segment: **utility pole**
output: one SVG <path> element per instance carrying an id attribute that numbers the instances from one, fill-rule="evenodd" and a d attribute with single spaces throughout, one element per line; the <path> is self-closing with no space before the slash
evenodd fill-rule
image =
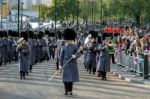
<path id="1" fill-rule="evenodd" d="M 92 6 L 92 28 L 94 31 L 94 1 L 91 2 Z"/>
<path id="2" fill-rule="evenodd" d="M 24 3 L 22 1 L 21 6 L 21 29 L 20 29 L 22 32 L 23 28 L 23 23 L 22 20 L 23 22 L 22 16 L 23 18 L 23 5 Z"/>
<path id="3" fill-rule="evenodd" d="M 40 15 L 41 17 L 40 12 L 41 14 L 40 7 L 40 0 L 39 0 L 38 4 L 39 3 L 38 7 L 39 17 L 39 22 L 38 27 L 39 25 L 38 31 L 40 31 L 41 19 Z"/>
<path id="4" fill-rule="evenodd" d="M 103 4 L 102 0 L 100 0 L 101 10 L 100 9 L 101 13 L 101 23 L 103 19 L 102 17 L 103 17 L 102 13 L 103 15 L 103 11 L 102 2 Z"/>
<path id="5" fill-rule="evenodd" d="M 18 0 L 18 31 L 20 37 L 20 0 Z"/>
<path id="6" fill-rule="evenodd" d="M 56 11 L 57 5 L 57 0 L 55 0 L 55 37 L 57 40 L 57 32 L 56 34 L 57 30 L 56 31 L 57 27 L 56 29 L 57 18 L 57 9 Z"/>
<path id="7" fill-rule="evenodd" d="M 79 1 L 77 1 L 77 32 L 79 29 Z"/>

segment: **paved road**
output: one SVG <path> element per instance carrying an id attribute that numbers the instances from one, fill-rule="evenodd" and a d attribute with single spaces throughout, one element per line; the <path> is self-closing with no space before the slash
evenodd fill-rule
<path id="1" fill-rule="evenodd" d="M 81 62 L 79 61 L 80 78 L 80 82 L 75 84 L 74 89 L 74 94 L 72 97 L 68 96 L 67 97 L 63 95 L 63 85 L 61 80 L 61 76 L 62 75 L 58 74 L 49 82 L 48 81 L 49 76 L 50 76 L 55 73 L 55 62 L 53 61 L 48 61 L 50 62 L 45 62 L 34 66 L 33 71 L 26 79 L 27 80 L 20 80 L 19 77 L 17 65 L 19 65 L 16 63 L 9 65 L 0 68 L 0 99 L 122 99 L 120 98 L 127 99 L 150 99 L 150 87 L 146 85 L 141 85 L 130 83 L 128 83 L 110 74 L 108 76 L 108 81 L 102 81 L 94 75 L 90 74 L 87 73 L 84 69 Z"/>

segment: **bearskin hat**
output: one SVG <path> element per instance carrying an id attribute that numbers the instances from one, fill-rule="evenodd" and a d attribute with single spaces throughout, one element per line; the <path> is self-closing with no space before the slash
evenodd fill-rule
<path id="1" fill-rule="evenodd" d="M 46 30 L 45 31 L 45 35 L 49 35 L 50 33 L 50 31 Z"/>
<path id="2" fill-rule="evenodd" d="M 37 37 L 38 39 L 42 39 L 42 35 L 39 33 L 38 32 Z"/>
<path id="3" fill-rule="evenodd" d="M 8 30 L 8 36 L 13 36 L 13 31 L 12 30 Z"/>
<path id="4" fill-rule="evenodd" d="M 44 36 L 44 32 L 42 31 L 40 31 L 39 34 L 41 34 L 42 38 Z"/>
<path id="5" fill-rule="evenodd" d="M 97 41 L 100 45 L 102 42 L 102 37 L 100 36 L 98 36 Z"/>
<path id="6" fill-rule="evenodd" d="M 34 34 L 33 31 L 28 31 L 28 34 L 29 38 L 33 38 Z"/>
<path id="7" fill-rule="evenodd" d="M 70 28 L 66 28 L 63 32 L 62 36 L 64 40 L 75 40 L 77 36 L 76 32 L 72 29 Z"/>
<path id="8" fill-rule="evenodd" d="M 3 37 L 7 37 L 8 36 L 6 31 L 3 31 Z"/>
<path id="9" fill-rule="evenodd" d="M 0 32 L 0 36 L 2 39 L 3 35 L 3 32 L 1 30 Z"/>
<path id="10" fill-rule="evenodd" d="M 37 39 L 37 34 L 33 34 L 33 39 Z"/>
<path id="11" fill-rule="evenodd" d="M 27 32 L 23 32 L 25 31 L 21 32 L 20 37 L 24 38 L 27 42 L 28 40 L 28 36 Z"/>
<path id="12" fill-rule="evenodd" d="M 19 35 L 18 31 L 14 31 L 14 37 L 19 37 Z"/>
<path id="13" fill-rule="evenodd" d="M 49 37 L 55 37 L 55 33 L 53 32 L 52 31 L 49 35 Z"/>
<path id="14" fill-rule="evenodd" d="M 90 34 L 92 38 L 97 38 L 98 34 L 97 32 L 93 31 L 89 31 L 89 35 Z"/>

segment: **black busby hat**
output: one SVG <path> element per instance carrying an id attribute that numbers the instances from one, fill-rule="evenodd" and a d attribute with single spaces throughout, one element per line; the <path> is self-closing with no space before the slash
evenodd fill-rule
<path id="1" fill-rule="evenodd" d="M 42 39 L 42 35 L 39 33 L 38 32 L 37 37 L 38 39 Z"/>
<path id="2" fill-rule="evenodd" d="M 27 42 L 28 40 L 28 36 L 27 32 L 21 32 L 20 37 L 24 38 Z"/>
<path id="3" fill-rule="evenodd" d="M 19 37 L 19 35 L 18 31 L 13 31 L 14 33 L 14 37 Z"/>
<path id="4" fill-rule="evenodd" d="M 44 32 L 42 31 L 40 31 L 39 34 L 41 34 L 42 38 L 44 36 Z"/>
<path id="5" fill-rule="evenodd" d="M 3 35 L 3 32 L 1 30 L 0 32 L 0 36 L 2 39 Z"/>
<path id="6" fill-rule="evenodd" d="M 90 34 L 92 38 L 97 38 L 98 34 L 97 32 L 93 31 L 89 31 L 89 35 Z"/>
<path id="7" fill-rule="evenodd" d="M 102 42 L 102 37 L 100 36 L 98 36 L 97 40 L 98 44 L 101 44 Z"/>
<path id="8" fill-rule="evenodd" d="M 13 31 L 12 30 L 8 30 L 8 36 L 13 36 Z"/>
<path id="9" fill-rule="evenodd" d="M 6 31 L 3 31 L 3 37 L 7 37 L 8 36 Z"/>
<path id="10" fill-rule="evenodd" d="M 50 32 L 52 33 L 49 33 L 49 37 L 55 37 L 55 33 L 54 32 Z"/>
<path id="11" fill-rule="evenodd" d="M 37 39 L 37 34 L 33 34 L 33 39 Z"/>
<path id="12" fill-rule="evenodd" d="M 45 35 L 49 35 L 50 33 L 50 31 L 46 30 L 45 31 Z"/>
<path id="13" fill-rule="evenodd" d="M 29 38 L 33 38 L 34 34 L 33 31 L 28 31 L 28 34 Z"/>
<path id="14" fill-rule="evenodd" d="M 75 40 L 77 36 L 76 32 L 72 29 L 70 28 L 66 28 L 63 32 L 62 36 L 64 40 Z"/>

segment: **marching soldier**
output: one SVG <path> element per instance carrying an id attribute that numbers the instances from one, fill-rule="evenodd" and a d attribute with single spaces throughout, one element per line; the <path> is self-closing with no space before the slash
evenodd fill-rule
<path id="1" fill-rule="evenodd" d="M 34 59 L 35 63 L 34 64 L 38 63 L 37 62 L 37 53 L 38 55 L 37 50 L 38 43 L 37 40 L 37 34 L 33 34 L 33 39 L 34 47 L 33 48 L 34 52 L 34 56 L 35 60 Z"/>
<path id="2" fill-rule="evenodd" d="M 49 44 L 49 49 L 50 53 L 49 51 L 50 55 L 50 60 L 52 58 L 54 61 L 55 55 L 55 49 L 57 46 L 56 47 L 56 42 L 54 38 L 55 34 L 56 33 L 50 33 L 50 36 L 49 34 L 51 41 Z"/>
<path id="3" fill-rule="evenodd" d="M 62 70 L 62 79 L 64 84 L 65 94 L 66 95 L 70 94 L 71 95 L 72 95 L 73 85 L 74 82 L 79 82 L 79 77 L 77 64 L 77 60 L 76 59 L 80 56 L 80 52 L 79 54 L 76 54 L 78 50 L 77 46 L 74 42 L 75 38 L 76 38 L 76 34 L 74 30 L 68 28 L 66 29 L 65 29 L 63 33 L 63 37 L 65 41 L 65 45 L 61 48 L 60 59 L 60 67 Z"/>
<path id="4" fill-rule="evenodd" d="M 29 71 L 32 72 L 32 68 L 35 63 L 35 59 L 34 54 L 35 54 L 34 49 L 35 45 L 33 39 L 33 35 L 34 35 L 32 31 L 29 31 L 28 33 L 29 37 L 28 42 L 30 50 L 30 54 L 29 63 Z"/>
<path id="5" fill-rule="evenodd" d="M 41 41 L 42 37 L 40 33 L 38 33 L 37 36 L 37 60 L 38 62 L 42 62 L 42 57 L 43 59 L 42 53 L 43 55 L 43 49 L 42 42 Z"/>
<path id="6" fill-rule="evenodd" d="M 13 31 L 9 30 L 8 33 L 8 57 L 9 55 L 8 60 L 9 63 L 12 62 L 14 54 L 13 51 L 14 50 L 13 47 L 14 42 L 13 37 Z"/>
<path id="7" fill-rule="evenodd" d="M 21 38 L 19 39 L 17 43 L 18 43 L 16 51 L 17 50 L 19 53 L 19 65 L 20 79 L 25 79 L 25 73 L 27 73 L 29 68 L 29 63 L 28 62 L 30 61 L 28 61 L 30 53 L 30 51 L 28 43 L 28 36 L 26 32 L 22 32 L 21 34 Z"/>
<path id="8" fill-rule="evenodd" d="M 106 73 L 109 72 L 110 72 L 110 61 L 108 47 L 107 42 L 104 40 L 102 44 L 99 44 L 98 49 L 97 47 L 98 53 L 99 55 L 97 56 L 99 56 L 97 66 L 97 70 L 98 74 L 102 76 L 102 80 L 107 80 L 106 77 Z"/>
<path id="9" fill-rule="evenodd" d="M 16 63 L 18 60 L 18 52 L 16 50 L 17 46 L 17 42 L 19 38 L 19 33 L 14 31 L 12 32 L 14 32 L 13 35 L 14 35 L 13 38 L 13 43 L 14 41 L 13 46 L 13 52 L 14 56 L 13 57 L 15 58 L 13 58 L 15 61 Z"/>
<path id="10" fill-rule="evenodd" d="M 41 34 L 42 38 L 40 42 L 41 42 L 42 46 L 42 60 L 40 61 L 44 61 L 45 60 L 47 55 L 45 54 L 47 54 L 46 49 L 46 43 L 44 39 L 44 34 L 41 30 L 39 33 Z"/>
<path id="11" fill-rule="evenodd" d="M 49 48 L 49 44 L 52 42 L 49 36 L 50 33 L 47 29 L 45 32 L 45 38 L 44 39 L 46 43 L 46 56 L 47 62 L 50 58 L 50 53 Z"/>
<path id="12" fill-rule="evenodd" d="M 3 52 L 3 39 L 2 41 L 3 36 L 3 32 L 1 30 L 0 33 L 0 67 L 3 63 L 3 56 L 2 58 Z"/>
<path id="13" fill-rule="evenodd" d="M 5 31 L 3 31 L 3 54 L 2 52 L 3 56 L 3 61 L 5 66 L 8 61 L 8 43 L 7 32 Z"/>
<path id="14" fill-rule="evenodd" d="M 85 46 L 86 51 L 87 49 L 86 62 L 85 60 L 85 65 L 87 69 L 87 72 L 88 70 L 90 75 L 92 70 L 93 74 L 95 74 L 96 70 L 96 50 L 97 46 L 96 43 L 97 33 L 94 31 L 90 31 L 89 33 L 91 36 L 88 41 L 86 45 Z"/>

